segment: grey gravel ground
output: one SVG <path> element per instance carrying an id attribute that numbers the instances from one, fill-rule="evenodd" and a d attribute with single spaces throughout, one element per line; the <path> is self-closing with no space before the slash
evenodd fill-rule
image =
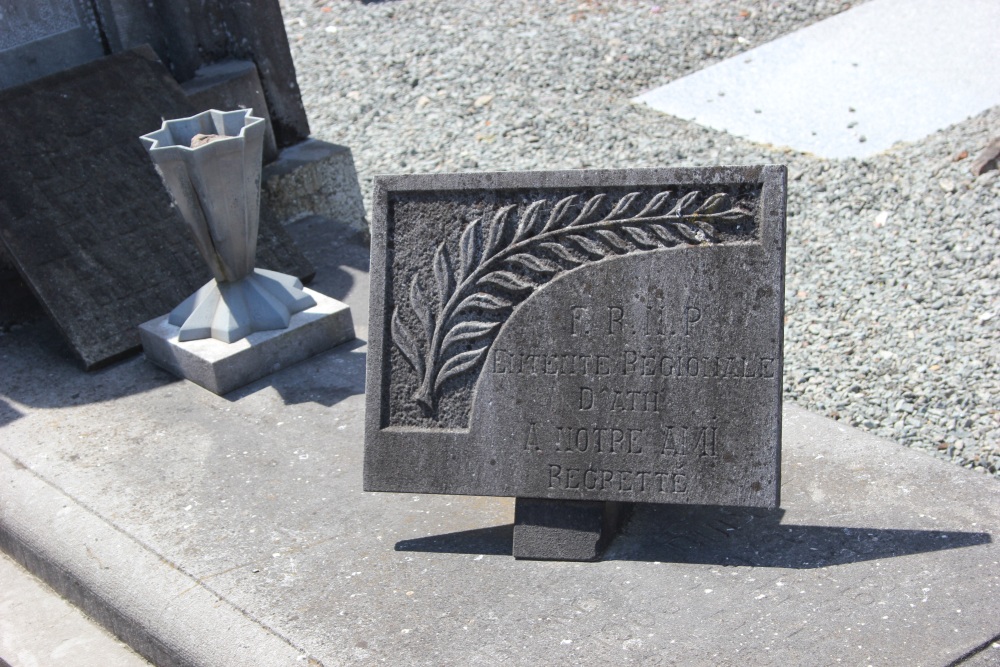
<path id="1" fill-rule="evenodd" d="M 282 0 L 283 13 L 314 135 L 352 148 L 368 202 L 371 175 L 385 173 L 783 163 L 790 168 L 786 305 L 786 397 L 820 413 L 995 476 L 1000 460 L 1000 183 L 996 170 L 973 180 L 968 165 L 990 137 L 1000 135 L 1000 108 L 995 108 L 914 144 L 904 144 L 868 160 L 832 161 L 756 144 L 657 113 L 628 101 L 637 94 L 848 8 L 850 2 L 728 2 L 721 0 L 588 2 L 551 0 L 489 2 L 414 0 L 365 4 L 345 1 Z"/>

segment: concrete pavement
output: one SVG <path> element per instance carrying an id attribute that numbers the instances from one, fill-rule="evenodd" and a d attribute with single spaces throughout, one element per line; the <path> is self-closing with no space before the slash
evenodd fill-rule
<path id="1" fill-rule="evenodd" d="M 607 663 L 711 665 L 828 663 L 938 666 L 985 659 L 1000 634 L 1000 490 L 995 481 L 790 406 L 785 410 L 782 510 L 772 512 L 711 508 L 641 507 L 600 564 L 515 561 L 510 555 L 511 499 L 362 493 L 361 483 L 365 343 L 341 347 L 222 397 L 172 378 L 139 357 L 90 375 L 79 370 L 46 320 L 1 337 L 0 545 L 158 665 L 391 664 L 395 665 Z M 335 228 L 313 219 L 292 226 L 291 232 L 320 270 L 315 289 L 351 304 L 361 337 L 366 335 L 366 248 L 336 239 Z"/>
<path id="2" fill-rule="evenodd" d="M 783 146 L 833 159 L 874 155 L 901 141 L 915 141 L 1000 103 L 1000 40 L 995 39 L 995 29 L 1000 23 L 1000 4 L 990 0 L 871 0 L 817 23 L 645 93 L 635 99 L 654 109 L 762 143 Z"/>

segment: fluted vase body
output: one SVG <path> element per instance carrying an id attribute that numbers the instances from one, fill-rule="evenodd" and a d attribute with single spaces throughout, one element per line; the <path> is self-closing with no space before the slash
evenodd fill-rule
<path id="1" fill-rule="evenodd" d="M 183 341 L 211 337 L 227 342 L 234 342 L 255 331 L 286 328 L 292 314 L 316 305 L 296 278 L 254 268 L 258 232 L 261 171 L 265 120 L 252 116 L 248 109 L 227 112 L 209 110 L 192 117 L 164 121 L 161 129 L 141 137 L 155 166 L 213 275 L 213 279 L 171 312 L 169 321 L 180 328 L 179 339 Z M 196 135 L 203 135 L 204 143 L 192 142 Z"/>

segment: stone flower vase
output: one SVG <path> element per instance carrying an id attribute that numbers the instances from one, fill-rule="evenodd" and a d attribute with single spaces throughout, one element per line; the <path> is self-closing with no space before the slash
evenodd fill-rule
<path id="1" fill-rule="evenodd" d="M 214 278 L 175 308 L 169 315 L 169 323 L 180 328 L 178 340 L 187 341 L 211 337 L 227 343 L 235 342 L 254 332 L 287 328 L 292 315 L 316 305 L 297 278 L 276 272 L 254 268 L 258 229 L 262 155 L 265 121 L 251 115 L 251 110 L 243 109 L 229 112 L 210 110 L 191 117 L 164 121 L 162 128 L 141 138 L 158 172 L 193 236 L 199 252 L 208 264 Z"/>

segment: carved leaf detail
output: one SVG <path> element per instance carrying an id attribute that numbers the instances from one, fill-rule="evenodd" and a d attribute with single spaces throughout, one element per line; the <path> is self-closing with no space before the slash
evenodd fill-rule
<path id="1" fill-rule="evenodd" d="M 717 241 L 716 234 L 716 230 L 708 223 L 696 219 L 691 223 L 703 233 L 706 240 L 713 242 Z"/>
<path id="2" fill-rule="evenodd" d="M 560 270 L 560 266 L 553 262 L 543 258 L 525 253 L 520 253 L 507 259 L 507 261 L 541 273 L 551 273 Z"/>
<path id="3" fill-rule="evenodd" d="M 545 202 L 543 200 L 532 203 L 522 215 L 514 237 L 515 242 L 526 237 L 532 236 L 535 227 L 540 218 L 540 211 L 542 206 Z"/>
<path id="4" fill-rule="evenodd" d="M 637 217 L 642 217 L 656 213 L 668 199 L 671 193 L 670 191 L 663 191 L 654 196 L 640 212 Z"/>
<path id="5" fill-rule="evenodd" d="M 467 226 L 461 237 L 460 244 L 460 273 L 458 279 L 461 280 L 471 273 L 472 269 L 479 261 L 480 246 L 479 233 L 479 226 L 481 221 L 478 219 Z"/>
<path id="6" fill-rule="evenodd" d="M 561 259 L 575 265 L 583 263 L 585 260 L 581 259 L 574 255 L 562 245 L 550 242 L 541 244 L 541 248 L 552 253 Z"/>
<path id="7" fill-rule="evenodd" d="M 726 193 L 716 193 L 711 196 L 700 206 L 696 209 L 695 213 L 707 214 L 716 212 L 726 201 L 728 197 Z"/>
<path id="8" fill-rule="evenodd" d="M 688 207 L 697 199 L 699 192 L 697 191 L 692 191 L 679 199 L 671 210 L 668 216 L 677 217 L 681 216 Z"/>
<path id="9" fill-rule="evenodd" d="M 567 237 L 567 239 L 575 243 L 586 252 L 592 255 L 603 257 L 607 254 L 603 246 L 585 236 L 579 235 L 572 235 Z"/>
<path id="10" fill-rule="evenodd" d="M 615 219 L 627 210 L 631 205 L 640 195 L 637 191 L 626 195 L 618 201 L 612 210 L 605 219 Z"/>
<path id="11" fill-rule="evenodd" d="M 676 226 L 677 231 L 688 240 L 695 243 L 699 243 L 705 241 L 707 237 L 702 230 L 683 223 L 678 223 Z"/>
<path id="12" fill-rule="evenodd" d="M 420 349 L 414 336 L 399 318 L 398 311 L 394 311 L 391 320 L 391 332 L 393 340 L 405 359 L 414 369 L 417 373 L 418 377 L 422 379 L 424 375 L 424 365 L 423 358 L 420 353 Z"/>
<path id="13" fill-rule="evenodd" d="M 711 215 L 710 219 L 714 221 L 735 221 L 747 218 L 753 215 L 752 211 L 748 211 L 738 207 L 733 207 L 735 208 L 726 211 Z"/>
<path id="14" fill-rule="evenodd" d="M 462 342 L 468 342 L 483 338 L 493 332 L 499 325 L 499 323 L 491 322 L 469 321 L 465 321 L 459 323 L 449 330 L 444 339 L 442 345 L 442 349 L 448 349 L 451 345 Z"/>
<path id="15" fill-rule="evenodd" d="M 624 227 L 622 231 L 631 241 L 642 247 L 652 248 L 658 246 L 660 242 L 640 227 Z"/>
<path id="16" fill-rule="evenodd" d="M 439 373 L 437 382 L 439 385 L 446 380 L 474 367 L 485 357 L 488 347 L 483 347 L 478 349 L 470 350 L 460 353 L 448 359 L 442 367 Z"/>
<path id="17" fill-rule="evenodd" d="M 645 227 L 652 231 L 663 241 L 667 244 L 674 245 L 681 240 L 672 232 L 665 225 L 659 224 L 652 224 Z"/>
<path id="18" fill-rule="evenodd" d="M 741 220 L 754 215 L 746 206 L 757 206 L 753 201 L 731 205 L 729 194 L 721 192 L 705 197 L 695 190 L 678 197 L 667 214 L 661 212 L 671 200 L 672 192 L 664 191 L 654 195 L 637 213 L 631 213 L 642 194 L 635 192 L 622 195 L 602 218 L 598 212 L 605 209 L 606 194 L 590 196 L 580 207 L 575 217 L 571 213 L 578 198 L 575 194 L 556 201 L 546 220 L 543 213 L 546 200 L 533 201 L 515 216 L 516 205 L 502 206 L 488 222 L 486 216 L 466 225 L 458 242 L 458 267 L 453 267 L 447 243 L 439 245 L 434 255 L 433 270 L 437 291 L 437 308 L 432 308 L 416 276 L 410 286 L 410 306 L 426 332 L 423 342 L 406 327 L 396 311 L 392 314 L 391 339 L 417 374 L 421 384 L 414 397 L 428 415 L 433 414 L 441 384 L 448 379 L 480 367 L 499 328 L 501 318 L 542 285 L 571 268 L 623 254 L 668 248 L 681 244 L 719 243 L 718 223 Z"/>
<path id="19" fill-rule="evenodd" d="M 491 294 L 483 292 L 478 292 L 467 297 L 459 304 L 455 310 L 457 312 L 474 309 L 480 309 L 488 311 L 498 311 L 514 305 L 513 301 L 501 298 Z"/>
<path id="20" fill-rule="evenodd" d="M 590 199 L 585 203 L 577 217 L 569 226 L 573 227 L 586 223 L 600 206 L 605 198 L 605 194 L 598 194 Z"/>
<path id="21" fill-rule="evenodd" d="M 596 235 L 603 239 L 610 248 L 617 251 L 626 252 L 633 249 L 631 245 L 625 241 L 613 231 L 607 230 L 597 230 Z"/>
<path id="22" fill-rule="evenodd" d="M 534 289 L 538 285 L 518 275 L 507 271 L 499 271 L 490 274 L 483 279 L 484 282 L 515 292 L 528 289 Z"/>
<path id="23" fill-rule="evenodd" d="M 442 242 L 435 254 L 434 263 L 434 272 L 437 283 L 439 300 L 439 313 L 443 310 L 448 298 L 452 292 L 454 287 L 452 271 L 446 245 Z"/>
<path id="24" fill-rule="evenodd" d="M 510 205 L 499 210 L 495 215 L 489 230 L 485 253 L 487 257 L 492 256 L 495 252 L 503 239 L 510 214 L 516 207 L 515 205 Z"/>
<path id="25" fill-rule="evenodd" d="M 542 234 L 558 227 L 563 220 L 567 217 L 570 207 L 576 199 L 576 195 L 572 195 L 561 200 L 554 205 L 549 218 L 542 230 Z"/>
<path id="26" fill-rule="evenodd" d="M 432 337 L 435 323 L 430 307 L 420 285 L 417 277 L 415 276 L 411 284 L 410 293 L 410 301 L 412 309 L 421 323 L 424 327 L 426 337 L 428 340 Z"/>

